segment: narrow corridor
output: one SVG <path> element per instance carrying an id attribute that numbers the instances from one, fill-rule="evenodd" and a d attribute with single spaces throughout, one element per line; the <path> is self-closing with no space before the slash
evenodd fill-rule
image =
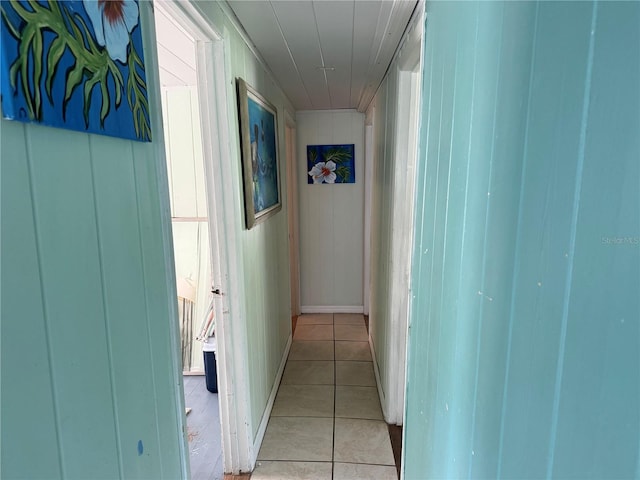
<path id="1" fill-rule="evenodd" d="M 252 478 L 254 480 L 292 479 L 301 480 L 356 480 L 363 479 L 396 480 L 397 473 L 387 425 L 383 419 L 376 384 L 364 316 L 351 314 L 316 314 L 299 316 L 290 352 Z"/>

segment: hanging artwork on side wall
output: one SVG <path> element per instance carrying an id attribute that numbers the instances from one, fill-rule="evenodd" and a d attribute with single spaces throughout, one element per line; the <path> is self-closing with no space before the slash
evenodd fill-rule
<path id="1" fill-rule="evenodd" d="M 246 226 L 249 230 L 257 223 L 264 220 L 278 212 L 281 208 L 278 162 L 277 133 L 277 112 L 275 107 L 243 80 L 238 77 L 237 81 L 241 147 L 244 186 Z"/>
<path id="2" fill-rule="evenodd" d="M 344 145 L 307 145 L 307 151 L 308 175 L 308 184 L 321 184 L 325 183 L 329 184 L 340 183 L 355 183 L 354 144 L 346 144 Z"/>
<path id="3" fill-rule="evenodd" d="M 142 141 L 151 141 L 151 133 L 138 2 L 134 0 L 102 1 L 93 0 L 71 1 L 10 0 L 1 2 L 0 36 L 2 41 L 0 70 L 1 74 L 2 112 L 7 119 Z"/>

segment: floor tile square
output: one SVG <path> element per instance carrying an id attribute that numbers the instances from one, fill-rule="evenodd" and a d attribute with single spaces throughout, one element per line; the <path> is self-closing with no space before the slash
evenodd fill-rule
<path id="1" fill-rule="evenodd" d="M 387 425 L 384 421 L 335 418 L 334 462 L 379 464 L 395 466 Z"/>
<path id="2" fill-rule="evenodd" d="M 299 316 L 297 320 L 297 325 L 303 325 L 326 324 L 333 324 L 334 320 L 334 314 L 305 314 Z"/>
<path id="3" fill-rule="evenodd" d="M 370 386 L 376 386 L 375 376 L 374 374 L 372 362 L 348 361 L 336 361 L 336 385 Z"/>
<path id="4" fill-rule="evenodd" d="M 313 417 L 333 417 L 334 413 L 334 386 L 330 385 L 281 385 L 278 391 L 271 414 L 273 416 L 285 416 L 292 417 L 296 416 Z M 375 417 L 351 417 L 354 418 L 377 418 Z M 353 396 L 347 396 L 347 401 L 352 399 Z M 361 405 L 365 405 L 366 400 L 362 400 Z M 356 396 L 352 403 L 358 400 Z M 347 388 L 358 388 L 356 387 L 344 387 Z"/>
<path id="5" fill-rule="evenodd" d="M 335 340 L 358 341 L 368 341 L 368 334 L 366 329 L 364 325 L 355 325 L 345 324 L 347 325 L 335 324 L 334 327 L 335 336 Z"/>
<path id="6" fill-rule="evenodd" d="M 369 343 L 367 342 L 343 341 L 335 341 L 335 360 L 372 361 L 372 358 Z"/>
<path id="7" fill-rule="evenodd" d="M 293 336 L 293 340 L 334 340 L 333 331 L 333 325 L 298 325 Z"/>
<path id="8" fill-rule="evenodd" d="M 268 424 L 257 460 L 281 460 L 304 461 L 332 461 L 333 422 L 332 418 L 284 417 L 271 417 Z"/>
<path id="9" fill-rule="evenodd" d="M 398 477 L 396 468 L 391 466 L 359 464 L 335 463 L 333 475 L 333 480 L 398 480 Z"/>
<path id="10" fill-rule="evenodd" d="M 334 324 L 344 324 L 365 325 L 364 316 L 361 314 L 339 314 L 335 313 L 334 316 Z"/>
<path id="11" fill-rule="evenodd" d="M 347 386 L 336 386 L 335 397 L 335 416 L 345 418 L 369 419 L 374 420 L 383 420 L 383 418 L 377 388 L 373 387 Z"/>
<path id="12" fill-rule="evenodd" d="M 256 461 L 256 467 L 251 475 L 251 480 L 332 480 L 332 462 L 298 462 L 276 461 Z"/>
<path id="13" fill-rule="evenodd" d="M 282 380 L 283 385 L 291 384 L 304 385 L 334 385 L 334 361 L 288 361 L 286 365 Z"/>
<path id="14" fill-rule="evenodd" d="M 330 340 L 324 341 L 296 341 L 292 342 L 288 360 L 334 360 L 334 342 Z M 357 342 L 349 342 L 353 344 Z"/>

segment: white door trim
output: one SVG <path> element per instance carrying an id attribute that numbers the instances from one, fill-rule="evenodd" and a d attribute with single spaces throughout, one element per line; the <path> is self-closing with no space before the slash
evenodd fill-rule
<path id="1" fill-rule="evenodd" d="M 289 250 L 291 293 L 291 315 L 297 315 L 301 314 L 300 305 L 299 237 L 299 217 L 298 176 L 296 127 L 296 123 L 291 114 L 285 110 L 285 128 L 287 185 L 288 205 L 287 204 L 288 214 Z"/>
<path id="2" fill-rule="evenodd" d="M 237 234 L 243 228 L 238 223 L 239 216 L 232 186 L 220 176 L 220 172 L 230 171 L 234 168 L 230 143 L 228 98 L 226 86 L 226 73 L 228 69 L 225 58 L 223 37 L 211 27 L 195 6 L 188 2 L 174 0 L 154 5 L 164 9 L 196 39 L 198 87 L 198 93 L 201 110 L 202 132 L 209 219 L 213 286 L 222 292 L 214 304 L 216 323 L 218 389 L 224 466 L 224 472 L 236 474 L 251 471 L 253 442 L 249 421 L 249 401 L 246 387 L 248 380 L 247 361 L 243 353 L 247 350 L 245 332 L 232 328 L 242 322 L 232 320 L 242 318 L 244 314 L 244 305 L 242 301 L 244 290 L 237 274 L 240 270 L 240 244 Z"/>
<path id="3" fill-rule="evenodd" d="M 223 66 L 225 62 L 222 40 L 214 43 L 198 44 L 198 63 L 206 65 L 207 71 L 204 75 L 214 81 L 213 85 L 200 83 L 202 87 L 201 100 L 207 111 L 204 116 L 203 132 L 210 132 L 209 145 L 205 142 L 205 171 L 208 185 L 209 209 L 212 244 L 212 248 L 217 248 L 218 264 L 212 267 L 214 286 L 223 292 L 215 304 L 216 332 L 218 353 L 217 357 L 220 415 L 225 472 L 234 474 L 251 471 L 251 457 L 252 435 L 249 424 L 248 393 L 246 388 L 248 377 L 246 359 L 243 354 L 246 350 L 246 339 L 243 331 L 233 331 L 233 318 L 242 318 L 245 306 L 241 300 L 243 292 L 237 273 L 240 267 L 236 220 L 241 217 L 232 208 L 234 197 L 231 185 L 222 178 L 220 173 L 232 170 L 228 125 L 226 86 Z"/>
<path id="4" fill-rule="evenodd" d="M 364 237 L 363 260 L 363 311 L 364 315 L 369 315 L 370 303 L 371 250 L 371 219 L 372 197 L 373 172 L 374 168 L 374 131 L 373 120 L 375 113 L 375 107 L 370 107 L 370 111 L 367 112 L 367 117 L 371 116 L 371 120 L 366 120 L 365 133 L 365 161 L 364 206 L 365 210 L 364 215 Z"/>
<path id="5" fill-rule="evenodd" d="M 402 425 L 404 418 L 404 404 L 406 384 L 406 355 L 409 307 L 410 303 L 411 257 L 414 227 L 414 199 L 419 113 L 420 93 L 419 89 L 422 15 L 420 13 L 415 19 L 407 35 L 405 44 L 402 48 L 402 56 L 398 61 L 397 79 L 398 83 L 398 99 L 396 107 L 396 147 L 394 152 L 397 164 L 394 181 L 394 198 L 393 203 L 395 212 L 392 222 L 393 239 L 391 249 L 391 284 L 388 316 L 390 320 L 389 341 L 388 346 L 389 372 L 398 372 L 388 378 L 385 413 L 387 422 Z M 407 159 L 404 164 L 401 159 Z"/>

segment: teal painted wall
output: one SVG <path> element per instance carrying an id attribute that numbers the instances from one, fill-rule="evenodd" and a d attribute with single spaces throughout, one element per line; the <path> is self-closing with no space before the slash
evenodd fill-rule
<path id="1" fill-rule="evenodd" d="M 403 468 L 407 479 L 440 478 L 639 478 L 640 466 L 640 180 L 640 2 L 442 2 L 427 2 L 422 120 L 416 215 L 413 285 L 416 297 L 412 304 Z"/>
<path id="2" fill-rule="evenodd" d="M 1 307 L 2 445 L 0 476 L 4 479 L 87 479 L 142 478 L 173 479 L 185 477 L 182 401 L 175 394 L 175 384 L 182 381 L 170 353 L 177 348 L 176 306 L 168 260 L 164 256 L 163 243 L 170 242 L 167 210 L 161 207 L 160 198 L 168 199 L 159 110 L 152 113 L 154 143 L 141 143 L 1 120 Z M 144 39 L 151 106 L 159 105 L 152 27 L 146 29 Z M 150 4 L 141 2 L 141 16 L 145 26 L 149 26 Z"/>
<path id="3" fill-rule="evenodd" d="M 187 477 L 182 401 L 174 395 L 175 383 L 181 384 L 180 365 L 172 363 L 170 352 L 178 349 L 173 259 L 165 259 L 163 242 L 170 243 L 168 189 L 161 128 L 161 116 L 151 3 L 140 2 L 155 143 L 145 144 L 6 121 L 0 122 L 1 148 L 2 269 L 1 274 L 2 447 L 0 473 L 2 479 L 75 478 L 177 479 Z M 215 1 L 196 4 L 213 27 L 223 35 L 228 78 L 227 107 L 232 150 L 237 168 L 226 177 L 235 187 L 231 208 L 238 220 L 230 237 L 238 240 L 243 310 L 232 313 L 232 335 L 238 335 L 246 350 L 251 431 L 256 435 L 290 334 L 290 311 L 284 139 L 284 112 L 293 108 Z M 234 82 L 235 76 L 242 76 L 275 104 L 280 114 L 279 131 L 283 211 L 249 232 L 243 226 L 241 170 Z M 138 441 L 143 445 L 143 454 L 138 454 Z"/>

